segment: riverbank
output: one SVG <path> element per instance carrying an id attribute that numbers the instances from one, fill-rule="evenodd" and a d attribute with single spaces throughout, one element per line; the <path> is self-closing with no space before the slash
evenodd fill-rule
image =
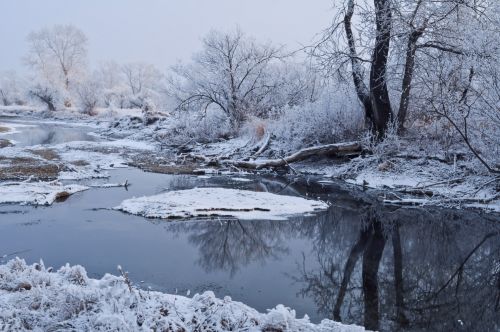
<path id="1" fill-rule="evenodd" d="M 104 110 L 96 117 L 90 117 L 70 111 L 57 113 L 51 121 L 57 120 L 60 124 L 79 125 L 91 125 L 96 135 L 102 138 L 100 143 L 79 145 L 77 142 L 51 148 L 58 150 L 79 150 L 79 154 L 61 161 L 56 158 L 34 158 L 30 151 L 20 151 L 18 147 L 10 146 L 0 149 L 0 158 L 4 168 L 0 175 L 3 180 L 26 179 L 33 175 L 41 179 L 48 180 L 60 178 L 62 169 L 67 178 L 81 178 L 98 175 L 103 170 L 116 165 L 130 165 L 147 171 L 171 174 L 191 174 L 202 175 L 206 173 L 240 174 L 245 173 L 276 174 L 288 174 L 292 176 L 316 175 L 326 181 L 342 181 L 365 190 L 372 188 L 385 204 L 416 206 L 432 205 L 459 208 L 478 208 L 500 213 L 500 177 L 489 172 L 462 147 L 451 148 L 444 152 L 424 138 L 410 137 L 401 138 L 389 137 L 385 142 L 373 147 L 369 141 L 359 140 L 360 150 L 355 153 L 346 153 L 336 156 L 315 156 L 292 163 L 285 162 L 279 167 L 263 167 L 257 170 L 239 166 L 250 163 L 257 164 L 272 160 L 285 160 L 287 155 L 293 154 L 293 150 L 283 150 L 283 146 L 264 133 L 244 133 L 240 136 L 211 142 L 199 142 L 193 139 L 181 142 L 171 139 L 169 118 L 163 118 L 150 125 L 143 125 L 139 110 L 130 110 L 119 115 Z M 28 115 L 37 118 L 47 117 L 46 113 L 33 110 Z M 96 152 L 107 153 L 106 162 L 100 157 L 96 166 Z M 22 116 L 22 112 L 2 110 L 4 114 Z M 86 158 L 75 157 L 85 150 L 87 154 Z M 41 152 L 35 149 L 34 153 L 40 157 Z M 79 175 L 67 175 L 76 171 Z"/>

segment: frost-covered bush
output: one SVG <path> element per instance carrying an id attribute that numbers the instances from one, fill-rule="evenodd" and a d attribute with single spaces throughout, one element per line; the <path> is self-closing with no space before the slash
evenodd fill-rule
<path id="1" fill-rule="evenodd" d="M 217 109 L 209 109 L 203 114 L 196 112 L 188 112 L 186 111 L 174 113 L 163 126 L 164 129 L 159 133 L 163 136 L 159 139 L 173 143 L 185 143 L 189 141 L 204 142 L 202 143 L 212 142 L 222 138 L 228 137 L 232 130 L 229 118 L 221 111 Z"/>
<path id="2" fill-rule="evenodd" d="M 96 108 L 102 99 L 102 88 L 100 84 L 96 81 L 92 80 L 88 80 L 78 85 L 76 90 L 77 98 L 77 104 L 80 108 L 83 113 L 90 115 L 95 115 Z"/>
<path id="3" fill-rule="evenodd" d="M 321 144 L 332 143 L 357 137 L 363 128 L 363 114 L 354 96 L 330 88 L 324 90 L 316 101 L 285 109 L 279 116 L 270 123 L 269 128 L 280 143 L 290 149 L 295 149 L 316 144 Z"/>
<path id="4" fill-rule="evenodd" d="M 111 88 L 104 88 L 102 92 L 103 98 L 103 103 L 105 107 L 114 108 L 118 108 L 123 109 L 128 107 L 128 89 L 124 86 L 118 86 Z"/>
<path id="5" fill-rule="evenodd" d="M 320 324 L 312 324 L 307 317 L 298 318 L 295 311 L 282 305 L 278 305 L 266 313 L 261 313 L 228 297 L 221 299 L 215 297 L 214 293 L 209 291 L 189 297 L 138 289 L 129 281 L 125 273 L 120 277 L 107 274 L 100 279 L 88 278 L 84 267 L 67 265 L 56 271 L 46 267 L 42 262 L 28 266 L 24 260 L 14 259 L 0 266 L 0 330 L 5 331 L 171 331 L 202 331 L 209 332 L 232 331 L 282 331 L 297 332 L 301 331 L 320 332 L 334 331 L 345 332 L 362 332 L 364 328 L 357 326 L 350 326 L 324 319 Z"/>

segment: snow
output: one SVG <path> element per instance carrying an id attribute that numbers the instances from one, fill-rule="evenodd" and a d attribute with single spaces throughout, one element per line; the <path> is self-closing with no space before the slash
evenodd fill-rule
<path id="1" fill-rule="evenodd" d="M 282 305 L 277 306 L 266 313 L 260 313 L 242 303 L 233 300 L 229 297 L 218 298 L 211 292 L 196 294 L 191 298 L 187 297 L 137 289 L 131 283 L 123 272 L 121 277 L 107 274 L 100 279 L 90 279 L 84 267 L 65 265 L 55 272 L 50 268 L 46 268 L 43 263 L 28 265 L 22 259 L 14 259 L 0 266 L 0 330 L 18 330 L 49 331 L 56 330 L 96 331 L 213 331 L 241 331 L 256 332 L 260 331 L 315 332 L 358 332 L 365 331 L 363 327 L 324 320 L 319 324 L 312 324 L 307 317 L 297 319 L 295 311 Z"/>
<path id="2" fill-rule="evenodd" d="M 229 216 L 241 219 L 253 220 L 257 219 L 282 220 L 289 216 L 310 213 L 328 208 L 328 204 L 320 201 L 310 200 L 299 197 L 279 195 L 266 192 L 256 192 L 236 189 L 216 188 L 197 188 L 193 189 L 166 192 L 158 195 L 127 199 L 114 208 L 128 213 L 153 218 L 182 218 L 212 216 Z"/>
<path id="3" fill-rule="evenodd" d="M 49 205 L 59 198 L 63 198 L 78 192 L 83 191 L 88 189 L 88 187 L 74 184 L 70 185 L 63 185 L 57 182 L 36 182 L 32 183 L 22 182 L 20 183 L 6 183 L 0 184 L 0 203 L 10 203 L 38 205 Z"/>

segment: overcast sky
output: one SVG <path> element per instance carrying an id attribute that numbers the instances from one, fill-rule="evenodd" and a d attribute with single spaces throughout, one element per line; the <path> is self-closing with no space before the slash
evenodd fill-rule
<path id="1" fill-rule="evenodd" d="M 178 59 L 189 59 L 190 55 L 200 47 L 200 38 L 212 28 L 226 30 L 239 26 L 245 32 L 263 41 L 271 41 L 287 45 L 292 49 L 302 44 L 308 44 L 316 34 L 328 25 L 332 15 L 332 0 L 140 0 L 0 0 L 0 70 L 23 70 L 21 58 L 27 50 L 26 37 L 30 31 L 55 24 L 73 24 L 83 30 L 89 40 L 89 53 L 91 65 L 103 60 L 115 60 L 119 62 L 142 61 L 152 63 L 164 70 Z"/>

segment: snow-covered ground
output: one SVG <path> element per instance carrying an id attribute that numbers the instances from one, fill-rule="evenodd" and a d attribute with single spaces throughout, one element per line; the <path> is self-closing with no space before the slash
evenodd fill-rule
<path id="1" fill-rule="evenodd" d="M 26 182 L 18 183 L 2 183 L 0 186 L 0 203 L 12 203 L 38 205 L 49 205 L 58 199 L 63 199 L 77 192 L 83 191 L 88 189 L 88 187 L 76 184 L 68 185 L 64 185 L 58 182 Z"/>
<path id="2" fill-rule="evenodd" d="M 212 292 L 196 294 L 192 297 L 166 294 L 158 292 L 139 290 L 131 284 L 125 272 L 118 267 L 123 276 L 106 275 L 99 279 L 88 278 L 86 271 L 82 266 L 64 266 L 56 271 L 45 267 L 43 263 L 27 265 L 24 260 L 14 259 L 0 266 L 0 330 L 4 331 L 60 331 L 64 330 L 81 331 L 213 331 L 244 331 L 251 332 L 272 331 L 295 332 L 357 332 L 366 331 L 361 326 L 345 325 L 325 319 L 319 324 L 312 324 L 307 317 L 297 318 L 294 310 L 281 305 L 262 313 L 230 298 L 217 299 Z"/>
<path id="3" fill-rule="evenodd" d="M 210 216 L 228 216 L 240 219 L 251 219 L 282 220 L 289 216 L 312 213 L 318 211 L 328 209 L 328 204 L 320 201 L 310 200 L 298 197 L 279 195 L 266 192 L 259 192 L 243 190 L 219 188 L 197 188 L 185 190 L 172 191 L 152 196 L 127 199 L 114 209 L 151 218 L 186 218 Z"/>

